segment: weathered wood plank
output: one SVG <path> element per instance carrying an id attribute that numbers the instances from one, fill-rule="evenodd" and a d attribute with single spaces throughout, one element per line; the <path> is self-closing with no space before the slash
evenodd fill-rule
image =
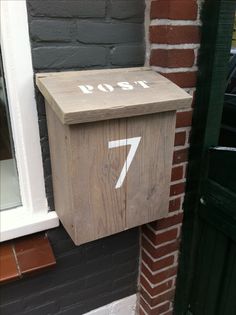
<path id="1" fill-rule="evenodd" d="M 71 149 L 70 172 L 68 175 L 72 185 L 73 207 L 74 212 L 73 216 L 74 224 L 76 230 L 75 241 L 76 245 L 89 241 L 110 235 L 124 230 L 125 222 L 125 186 L 115 190 L 115 185 L 126 158 L 126 147 L 124 146 L 112 149 L 108 149 L 108 142 L 112 140 L 124 139 L 126 135 L 126 124 L 125 120 L 112 120 L 109 121 L 70 126 L 71 132 L 70 145 Z"/>
<path id="2" fill-rule="evenodd" d="M 70 157 L 69 132 L 69 127 L 62 125 L 58 118 L 55 115 L 50 106 L 46 106 L 47 121 L 48 127 L 48 131 L 50 150 L 52 172 L 53 188 L 55 208 L 58 215 L 61 221 L 66 229 L 70 235 L 73 240 L 74 238 L 73 211 L 72 204 L 73 198 L 71 190 L 70 176 L 69 161 Z"/>
<path id="3" fill-rule="evenodd" d="M 168 211 L 169 195 L 172 159 L 173 154 L 174 140 L 173 136 L 175 125 L 175 112 L 168 112 L 163 113 L 132 118 L 127 119 L 127 138 L 141 136 L 140 145 L 131 167 L 127 175 L 126 227 L 132 227 L 146 223 L 167 215 Z"/>
<path id="4" fill-rule="evenodd" d="M 56 74 L 39 74 L 36 82 L 46 98 L 47 113 L 53 174 L 54 193 L 56 210 L 64 226 L 77 245 L 103 237 L 164 217 L 168 212 L 169 188 L 173 152 L 176 109 L 182 107 L 189 106 L 191 102 L 191 96 L 160 75 L 146 68 L 106 70 L 98 71 L 86 71 Z"/>
<path id="5" fill-rule="evenodd" d="M 175 111 L 135 118 L 113 120 L 67 126 L 63 126 L 48 107 L 47 111 L 50 137 L 54 189 L 56 210 L 63 224 L 77 245 L 116 233 L 135 226 L 157 219 L 166 215 L 168 211 L 169 181 L 170 182 L 175 123 Z M 141 140 L 137 145 L 131 158 L 130 153 L 134 148 L 129 142 L 137 139 Z M 123 179 L 119 182 L 124 167 L 125 169 Z M 127 167 L 127 160 L 130 160 L 130 168 Z M 108 147 L 112 143 L 117 145 Z"/>
<path id="6" fill-rule="evenodd" d="M 127 69 L 94 71 L 84 71 L 70 72 L 59 74 L 40 74 L 36 76 L 37 85 L 49 104 L 58 116 L 62 123 L 67 124 L 72 124 L 126 117 L 136 116 L 160 112 L 178 110 L 176 109 L 190 107 L 192 97 L 173 83 L 164 77 L 150 69 L 142 68 L 131 68 Z"/>

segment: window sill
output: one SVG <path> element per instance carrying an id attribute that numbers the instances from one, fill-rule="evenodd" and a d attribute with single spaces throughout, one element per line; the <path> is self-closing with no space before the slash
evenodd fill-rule
<path id="1" fill-rule="evenodd" d="M 23 236 L 42 231 L 53 228 L 59 226 L 59 220 L 55 211 L 48 212 L 42 213 L 29 213 L 29 211 L 25 211 L 21 206 L 17 208 L 0 212 L 0 242 Z"/>
<path id="2" fill-rule="evenodd" d="M 55 266 L 56 262 L 51 246 L 47 237 L 45 233 L 41 233 L 43 234 L 39 234 L 22 238 L 12 241 L 4 243 L 0 245 L 0 284 L 6 283 L 15 280 L 22 278 L 27 275 L 41 271 Z"/>

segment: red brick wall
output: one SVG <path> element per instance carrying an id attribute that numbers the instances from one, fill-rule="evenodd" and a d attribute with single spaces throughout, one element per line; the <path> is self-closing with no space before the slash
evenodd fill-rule
<path id="1" fill-rule="evenodd" d="M 183 215 L 183 205 L 186 177 L 186 171 L 188 160 L 189 137 L 191 126 L 192 114 L 192 110 L 177 112 L 175 142 L 173 157 L 172 180 L 170 188 L 169 216 L 165 218 L 149 224 L 142 227 L 140 279 L 140 315 L 171 315 L 173 311 L 173 301 L 175 293 L 176 278 L 178 263 L 178 254 L 181 232 L 181 227 Z M 153 69 L 159 72 L 193 95 L 196 87 L 196 79 L 197 67 L 196 63 L 199 44 L 200 29 L 199 13 L 202 0 L 154 0 L 146 7 L 150 9 L 150 24 L 148 32 L 149 36 L 149 41 L 147 44 L 149 51 L 147 50 L 148 62 Z"/>

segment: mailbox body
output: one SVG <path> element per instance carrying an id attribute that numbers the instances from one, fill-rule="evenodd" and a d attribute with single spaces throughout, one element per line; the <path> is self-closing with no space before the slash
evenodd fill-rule
<path id="1" fill-rule="evenodd" d="M 62 99 L 63 105 L 67 99 L 67 107 L 57 107 L 58 101 L 58 80 L 52 78 L 60 78 L 60 74 L 39 75 L 37 80 L 39 88 L 46 98 L 46 108 L 51 158 L 55 207 L 61 221 L 73 240 L 77 245 L 116 233 L 163 217 L 168 214 L 169 188 L 173 155 L 176 109 L 180 107 L 186 107 L 190 105 L 191 97 L 161 76 L 153 74 L 173 88 L 178 91 L 177 100 L 173 99 L 168 105 L 169 98 L 164 105 L 160 101 L 152 104 L 148 98 L 146 103 L 142 101 L 143 88 L 146 92 L 153 83 L 149 81 L 150 77 L 144 75 L 147 69 L 128 69 L 127 75 L 130 80 L 119 80 L 126 68 L 118 70 L 91 71 L 68 74 L 76 84 L 69 94 L 74 92 L 74 87 L 78 88 L 77 95 L 79 104 L 82 104 L 82 109 L 78 111 L 75 103 L 69 102 L 64 93 Z M 115 91 L 117 86 L 120 90 L 121 96 L 116 106 L 116 100 L 112 103 L 111 93 Z M 94 76 L 101 80 L 102 74 L 113 77 L 113 82 L 107 80 L 99 86 L 99 81 L 94 80 Z M 141 98 L 134 100 L 135 94 L 134 87 L 131 82 L 141 81 L 135 85 Z M 92 83 L 86 78 L 81 90 L 79 79 L 91 75 Z M 130 98 L 129 91 L 133 93 L 130 100 L 122 99 L 124 91 Z M 139 71 L 138 75 L 143 74 L 145 80 L 136 80 Z M 124 102 L 121 112 L 120 102 Z M 90 106 L 85 107 L 88 101 Z M 57 91 L 52 91 L 55 86 Z M 135 74 L 133 79 L 132 70 Z"/>

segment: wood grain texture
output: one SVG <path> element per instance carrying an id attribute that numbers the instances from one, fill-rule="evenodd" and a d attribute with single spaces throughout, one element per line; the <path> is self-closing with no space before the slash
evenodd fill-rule
<path id="1" fill-rule="evenodd" d="M 71 188 L 71 180 L 70 159 L 70 146 L 69 142 L 70 136 L 70 131 L 68 126 L 63 126 L 49 106 L 48 107 L 46 103 L 46 110 L 49 140 L 51 161 L 52 170 L 53 188 L 54 200 L 55 204 L 55 208 L 58 215 L 65 228 L 70 235 L 73 240 L 74 238 L 73 210 L 72 206 L 73 202 L 73 198 Z"/>
<path id="2" fill-rule="evenodd" d="M 175 112 L 168 112 L 124 119 L 109 120 L 95 123 L 87 123 L 68 126 L 63 125 L 51 109 L 47 106 L 47 118 L 48 124 L 55 204 L 56 211 L 62 223 L 77 246 L 78 245 L 91 241 L 164 217 L 168 212 L 169 190 L 174 139 L 175 117 Z M 138 147 L 126 176 L 120 188 L 116 188 L 116 184 L 131 148 L 131 145 L 123 145 L 113 148 L 108 147 L 109 141 L 121 140 L 125 143 L 129 143 L 127 139 L 141 137 Z"/>
<path id="3" fill-rule="evenodd" d="M 125 138 L 126 124 L 124 120 L 113 120 L 103 122 L 75 125 L 71 127 L 71 173 L 70 178 L 72 186 L 73 205 L 74 213 L 74 224 L 76 228 L 75 243 L 79 244 L 116 233 L 124 230 L 125 224 L 125 185 L 119 189 L 115 189 L 115 183 L 126 158 L 126 147 L 122 147 L 111 149 L 108 148 L 108 141 Z"/>
<path id="4" fill-rule="evenodd" d="M 38 74 L 38 84 L 46 99 L 46 107 L 52 165 L 53 185 L 56 211 L 61 221 L 74 242 L 78 245 L 128 229 L 163 217 L 168 213 L 169 187 L 173 152 L 176 109 L 190 105 L 191 97 L 182 90 L 163 77 L 148 69 L 140 68 L 136 69 L 123 69 L 96 71 L 87 71 L 56 74 Z M 95 90 L 93 94 L 83 96 L 78 88 L 79 84 L 93 84 L 94 87 L 100 83 L 109 82 L 114 90 L 110 93 Z M 119 89 L 116 83 L 123 81 L 134 82 L 145 79 L 149 87 L 139 85 L 128 91 Z M 127 160 L 131 161 L 130 168 L 125 164 Z M 125 176 L 121 176 L 123 167 L 126 172 Z M 109 141 L 116 144 L 109 148 Z M 133 158 L 128 154 L 134 152 Z M 118 116 L 120 119 L 111 119 Z"/>
<path id="5" fill-rule="evenodd" d="M 192 98 L 189 94 L 164 77 L 148 68 L 130 68 L 126 69 L 69 72 L 58 74 L 53 73 L 36 75 L 36 83 L 42 93 L 63 124 L 72 124 L 119 118 L 136 116 L 166 111 L 170 111 L 190 107 Z M 109 84 L 113 90 L 112 92 L 103 92 L 97 88 L 99 84 Z M 92 93 L 84 94 L 79 87 L 81 85 L 89 85 L 93 87 Z M 128 82 L 132 85 L 133 89 L 124 90 L 116 84 L 119 82 Z M 149 88 L 144 88 L 137 81 L 145 81 Z"/>
<path id="6" fill-rule="evenodd" d="M 167 112 L 163 113 L 132 118 L 127 119 L 127 137 L 131 137 L 141 135 L 142 137 L 137 153 L 127 176 L 126 209 L 126 226 L 129 228 L 143 224 L 157 219 L 163 217 L 168 214 L 169 192 L 170 186 L 171 170 L 174 142 L 173 137 L 176 117 L 175 112 Z"/>

